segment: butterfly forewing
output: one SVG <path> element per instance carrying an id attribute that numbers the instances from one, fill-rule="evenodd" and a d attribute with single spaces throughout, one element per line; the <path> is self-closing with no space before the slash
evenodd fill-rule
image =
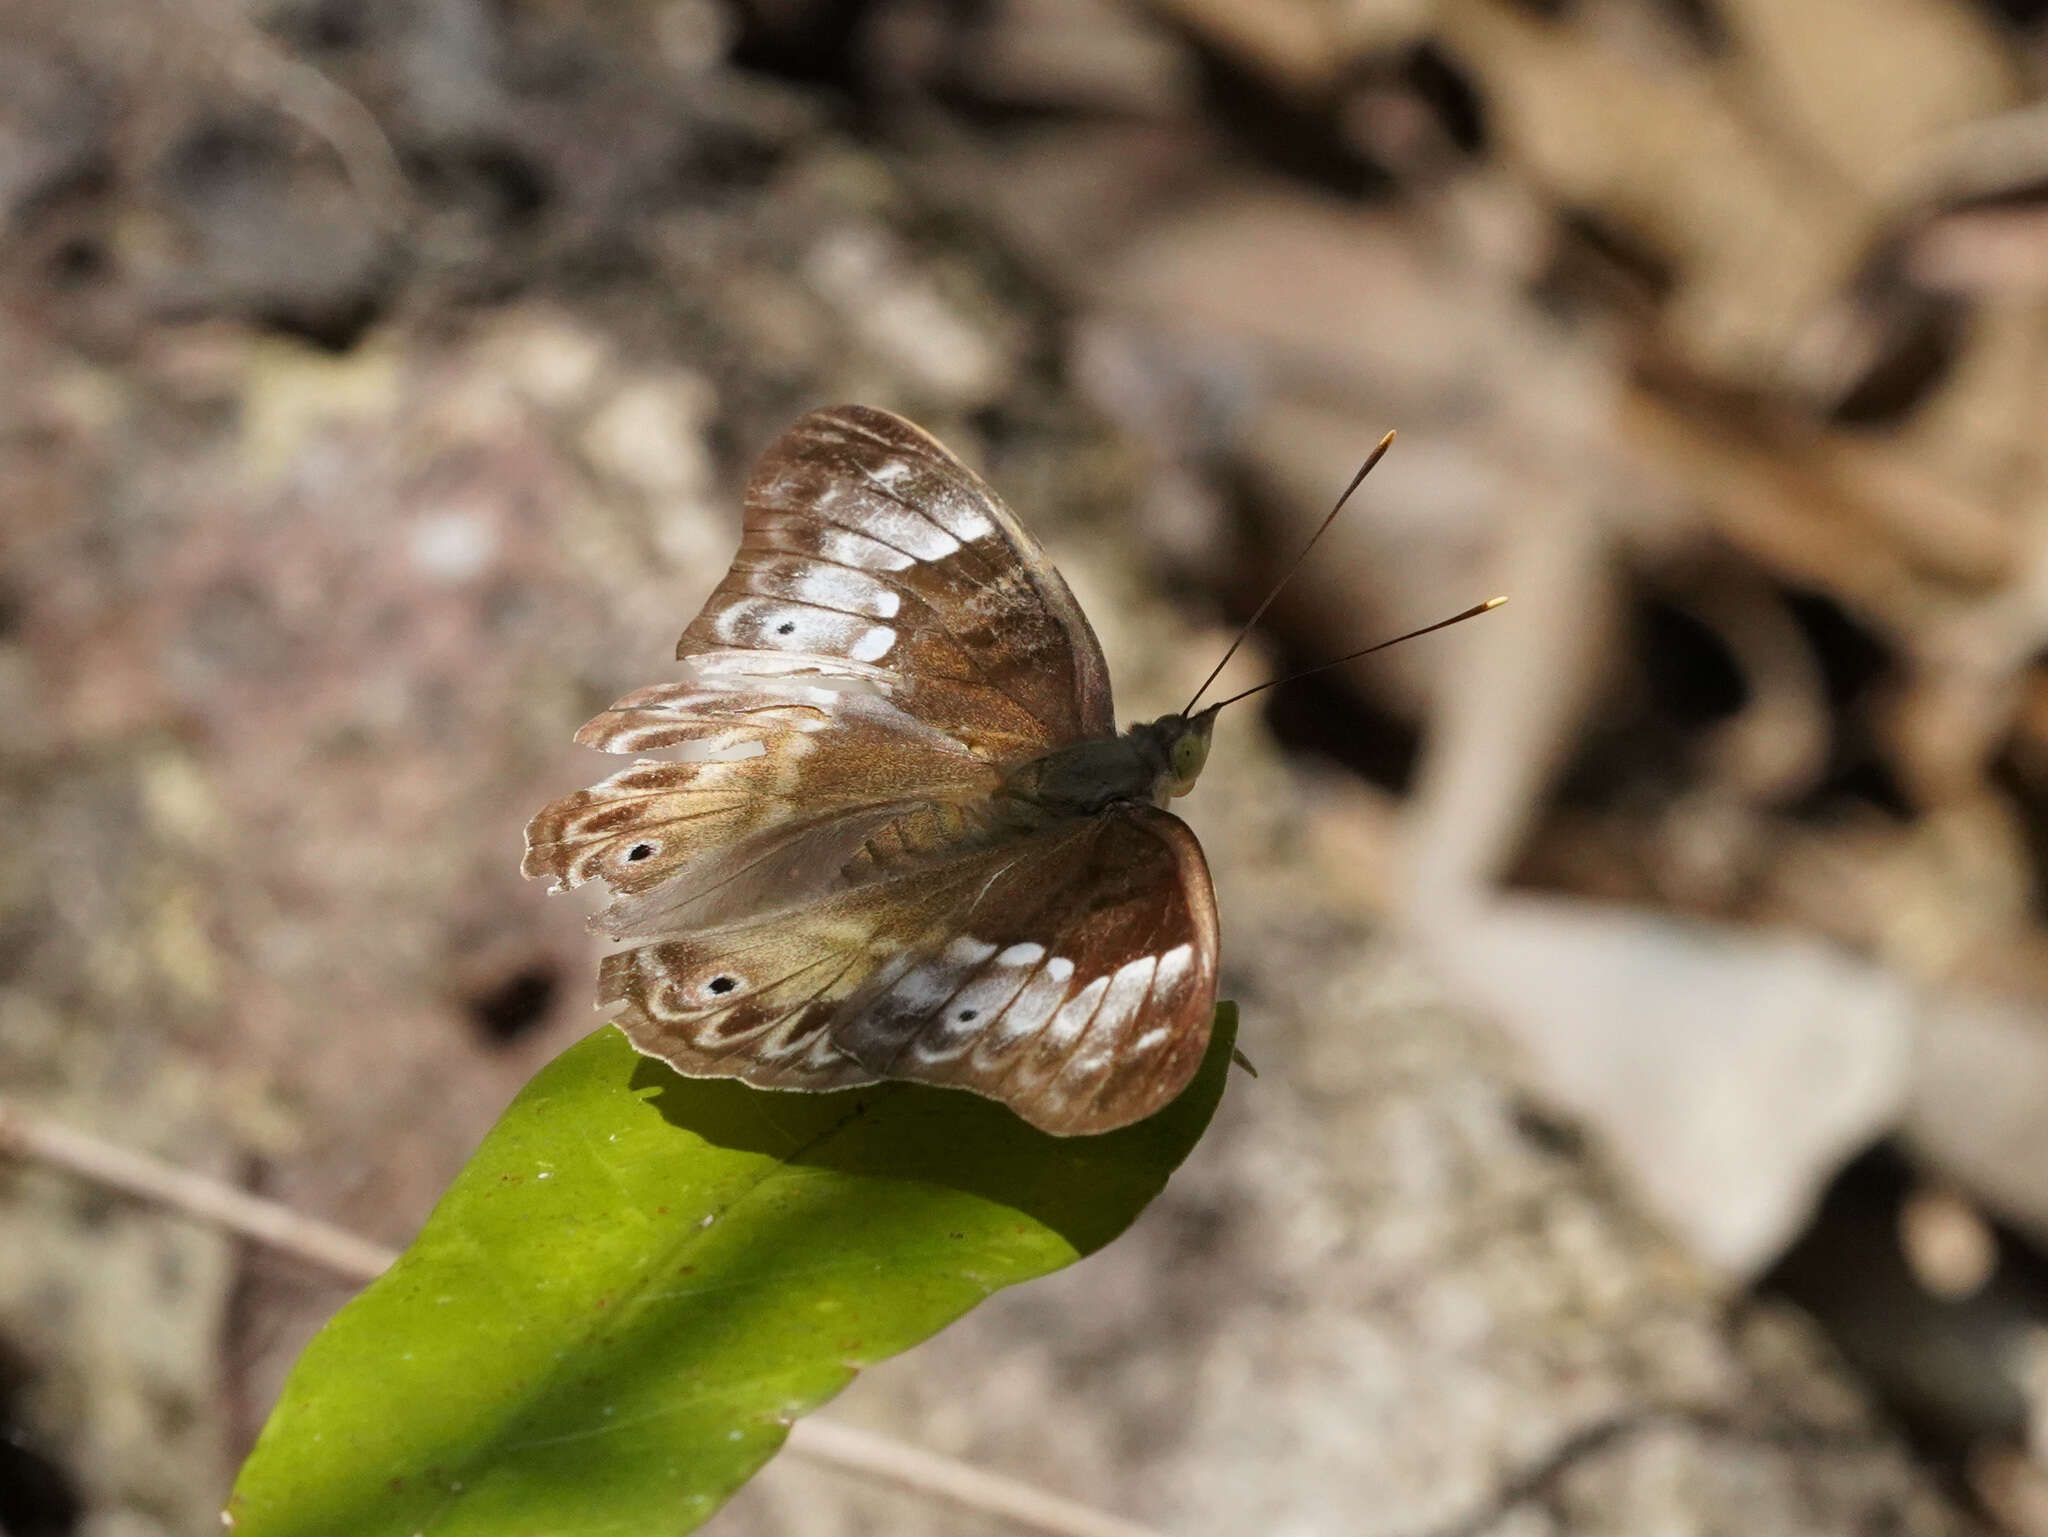
<path id="1" fill-rule="evenodd" d="M 1114 729 L 1107 670 L 1097 640 L 1062 578 L 989 487 L 926 433 L 887 412 L 845 406 L 805 417 L 764 454 L 748 484 L 741 549 L 730 573 L 680 642 L 679 656 L 740 650 L 792 658 L 885 683 L 897 705 L 992 758 L 1011 758 Z"/>
<path id="2" fill-rule="evenodd" d="M 570 886 L 601 875 L 617 894 L 599 925 L 617 939 L 724 921 L 805 901 L 837 886 L 870 831 L 919 806 L 984 802 L 999 780 L 998 765 L 1112 725 L 1107 673 L 1098 644 L 1058 573 L 986 485 L 924 432 L 882 411 L 846 407 L 807 415 L 765 453 L 748 484 L 742 550 L 679 646 L 685 680 L 633 693 L 586 725 L 577 740 L 612 752 L 678 751 L 685 761 L 648 761 L 549 805 L 529 825 L 524 872 Z"/>
<path id="3" fill-rule="evenodd" d="M 617 1021 L 637 1048 L 691 1075 L 731 1075 L 767 1087 L 828 1089 L 892 1078 L 952 1085 L 1001 1099 L 1034 1125 L 1065 1136 L 1108 1129 L 1152 1113 L 1183 1089 L 1206 1049 L 1214 991 L 1216 930 L 1213 896 L 1200 849 L 1182 822 L 1147 806 L 1126 806 L 1099 817 L 1058 823 L 911 875 L 892 877 L 793 913 L 700 933 L 606 958 L 601 998 L 624 1005 Z"/>

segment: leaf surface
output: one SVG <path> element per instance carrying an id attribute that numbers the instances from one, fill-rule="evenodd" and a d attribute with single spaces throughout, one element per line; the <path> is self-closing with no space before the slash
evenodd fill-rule
<path id="1" fill-rule="evenodd" d="M 998 1104 L 956 1091 L 893 1083 L 827 1095 L 766 1092 L 727 1080 L 689 1080 L 634 1052 L 614 1027 L 603 1027 L 542 1070 L 507 1110 L 399 1261 L 338 1314 L 306 1348 L 237 1483 L 228 1513 L 240 1537 L 670 1534 L 693 1530 L 782 1444 L 788 1422 L 832 1398 L 859 1369 L 924 1339 L 998 1289 L 1057 1269 L 1105 1244 L 1137 1217 L 1203 1132 L 1221 1094 L 1235 1032 L 1234 1009 L 1222 1006 L 1204 1065 L 1186 1092 L 1156 1117 L 1102 1136 L 1062 1139 L 1036 1132 Z"/>

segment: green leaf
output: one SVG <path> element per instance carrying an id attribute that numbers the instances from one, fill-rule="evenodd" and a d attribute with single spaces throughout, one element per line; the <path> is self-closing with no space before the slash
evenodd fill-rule
<path id="1" fill-rule="evenodd" d="M 1059 1268 L 1107 1243 L 1133 1220 L 1203 1133 L 1221 1093 L 1235 1034 L 1234 1009 L 1223 1005 L 1203 1068 L 1180 1099 L 1147 1121 L 1101 1136 L 1060 1140 L 1035 1131 L 1001 1106 L 964 1093 L 895 1083 L 823 1096 L 762 1092 L 728 1080 L 688 1080 L 635 1053 L 614 1027 L 602 1028 L 542 1070 L 504 1114 L 401 1259 L 332 1320 L 305 1350 L 237 1483 L 228 1511 L 239 1537 L 684 1533 L 704 1520 L 782 1444 L 788 1422 L 827 1401 L 862 1367 L 916 1344 L 1000 1288 Z"/>

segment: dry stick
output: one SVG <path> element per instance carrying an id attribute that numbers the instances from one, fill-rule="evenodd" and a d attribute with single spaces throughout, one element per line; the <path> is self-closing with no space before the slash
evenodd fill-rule
<path id="1" fill-rule="evenodd" d="M 354 1282 L 372 1281 L 397 1258 L 397 1252 L 351 1231 L 314 1219 L 200 1173 L 178 1167 L 26 1113 L 0 1100 L 0 1153 L 51 1166 L 299 1258 Z M 1162 1537 L 1154 1529 L 1104 1513 L 1033 1486 L 866 1430 L 815 1417 L 792 1423 L 786 1449 L 795 1455 L 1061 1537 Z"/>
<path id="2" fill-rule="evenodd" d="M 1031 1485 L 835 1420 L 814 1416 L 791 1424 L 789 1447 L 825 1464 L 955 1503 L 979 1512 L 1063 1537 L 1162 1537 L 1155 1529 L 1076 1503 Z"/>
<path id="3" fill-rule="evenodd" d="M 389 231 L 404 226 L 411 204 L 410 185 L 396 151 L 375 115 L 357 96 L 317 68 L 291 55 L 251 19 L 243 5 L 215 3 L 186 13 L 199 27 L 189 42 L 221 62 L 244 89 L 269 99 L 270 104 L 327 144 L 375 221 Z"/>
<path id="4" fill-rule="evenodd" d="M 376 1277 L 396 1259 L 396 1252 L 357 1234 L 305 1216 L 209 1176 L 113 1145 L 89 1134 L 29 1115 L 0 1101 L 0 1152 L 47 1164 L 294 1255 L 345 1278 L 363 1283 Z"/>

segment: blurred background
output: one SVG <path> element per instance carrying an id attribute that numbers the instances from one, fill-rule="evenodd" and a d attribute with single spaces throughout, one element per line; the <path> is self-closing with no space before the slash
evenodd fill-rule
<path id="1" fill-rule="evenodd" d="M 569 734 L 620 692 L 665 678 L 675 637 L 727 563 L 748 462 L 802 410 L 860 400 L 911 414 L 987 473 L 1051 550 L 1102 633 L 1126 717 L 1175 707 L 1386 427 L 1401 439 L 1246 649 L 1239 687 L 1510 592 L 1501 613 L 1234 710 L 1188 813 L 1211 855 L 1247 1053 L 1212 1135 L 1139 1228 L 1093 1262 L 1010 1295 L 856 1385 L 832 1412 L 1182 1533 L 2048 1532 L 2048 4 L 2035 0 L 12 0 L 0 4 L 0 1096 L 398 1244 L 524 1078 L 589 1026 L 596 951 L 576 905 L 518 880 L 519 828 L 540 803 L 605 771 Z M 332 1278 L 36 1168 L 0 1163 L 0 1530 L 12 1537 L 141 1537 L 204 1530 L 300 1343 L 347 1294 Z M 707 1528 L 725 1537 L 1003 1530 L 782 1458 Z"/>

